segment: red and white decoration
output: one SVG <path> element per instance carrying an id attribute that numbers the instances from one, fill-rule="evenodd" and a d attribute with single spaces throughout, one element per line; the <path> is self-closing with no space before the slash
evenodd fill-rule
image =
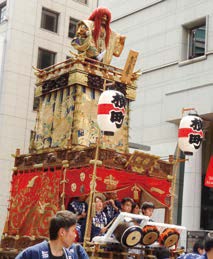
<path id="1" fill-rule="evenodd" d="M 211 156 L 209 164 L 207 170 L 206 174 L 205 181 L 204 185 L 207 187 L 213 188 L 213 156 Z"/>
<path id="2" fill-rule="evenodd" d="M 113 90 L 105 90 L 101 95 L 99 99 L 98 106 L 97 122 L 99 126 L 99 128 L 103 131 L 105 135 L 114 135 L 114 131 L 115 132 L 121 128 L 124 119 L 125 113 L 126 101 L 125 97 L 121 92 Z"/>
<path id="3" fill-rule="evenodd" d="M 203 137 L 202 123 L 202 119 L 197 115 L 187 115 L 182 118 L 180 124 L 178 134 L 178 144 L 180 149 L 187 155 L 191 155 L 199 149 L 201 145 Z"/>

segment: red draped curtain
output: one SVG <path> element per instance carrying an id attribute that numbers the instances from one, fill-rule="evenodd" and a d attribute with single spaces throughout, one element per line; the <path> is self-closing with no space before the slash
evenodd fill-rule
<path id="1" fill-rule="evenodd" d="M 156 178 L 148 176 L 135 173 L 129 173 L 125 171 L 113 169 L 102 167 L 98 167 L 97 170 L 96 191 L 101 193 L 105 192 L 114 191 L 118 191 L 118 196 L 120 198 L 129 196 L 137 200 L 140 196 L 140 191 L 145 191 L 160 203 L 164 207 L 170 207 L 171 195 L 171 182 L 164 179 Z M 86 167 L 77 169 L 67 170 L 67 174 L 66 177 L 67 181 L 66 188 L 66 197 L 74 197 L 79 196 L 85 194 L 89 194 L 90 188 L 90 184 L 92 177 L 93 170 L 93 166 Z"/>
<path id="2" fill-rule="evenodd" d="M 4 231 L 10 235 L 29 236 L 48 236 L 48 227 L 50 218 L 60 209 L 60 203 L 61 195 L 63 191 L 63 187 L 61 183 L 65 183 L 65 195 L 67 198 L 66 203 L 72 197 L 80 196 L 84 194 L 89 194 L 90 190 L 90 184 L 93 172 L 93 166 L 71 169 L 66 169 L 66 175 L 63 174 L 62 170 L 32 171 L 14 173 L 12 179 L 12 186 L 8 220 Z M 171 182 L 164 179 L 156 178 L 138 174 L 136 173 L 129 173 L 125 171 L 102 167 L 98 167 L 97 171 L 96 188 L 97 192 L 104 192 L 117 191 L 120 199 L 124 197 L 131 197 L 137 200 L 140 198 L 141 192 L 146 192 L 159 202 L 164 207 L 169 207 L 171 198 L 170 189 L 171 191 Z M 66 181 L 62 181 L 65 175 Z"/>
<path id="3" fill-rule="evenodd" d="M 10 201 L 9 216 L 7 224 L 7 231 L 9 235 L 30 236 L 48 236 L 48 228 L 49 220 L 56 212 L 59 208 L 60 187 L 61 175 L 61 170 L 56 170 L 52 171 L 48 170 L 49 171 L 39 171 L 35 172 L 31 171 L 18 173 L 13 175 L 12 180 L 11 199 Z"/>

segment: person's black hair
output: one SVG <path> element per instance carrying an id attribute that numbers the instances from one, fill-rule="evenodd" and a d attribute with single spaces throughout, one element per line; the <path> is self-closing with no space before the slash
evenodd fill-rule
<path id="1" fill-rule="evenodd" d="M 163 259 L 170 258 L 170 253 L 168 248 L 162 247 L 163 248 L 159 248 L 156 252 L 156 254 L 155 254 L 158 259 Z"/>
<path id="2" fill-rule="evenodd" d="M 140 204 L 137 202 L 133 202 L 132 207 L 132 211 L 135 209 L 138 204 L 139 209 L 140 208 Z"/>
<path id="3" fill-rule="evenodd" d="M 123 198 L 121 201 L 122 206 L 123 205 L 127 202 L 131 202 L 133 206 L 133 202 L 132 198 L 128 197 Z"/>
<path id="4" fill-rule="evenodd" d="M 77 220 L 75 214 L 67 210 L 62 210 L 64 211 L 58 211 L 54 217 L 50 220 L 49 230 L 49 234 L 50 240 L 56 240 L 58 237 L 58 232 L 60 228 L 68 229 L 72 226 L 76 224 Z"/>
<path id="5" fill-rule="evenodd" d="M 199 253 L 198 249 L 201 248 L 199 249 L 204 249 L 204 245 L 202 240 L 199 240 L 195 242 L 193 248 L 193 252 L 199 254 Z"/>
<path id="6" fill-rule="evenodd" d="M 150 208 L 154 209 L 155 207 L 153 203 L 151 202 L 147 202 L 147 201 L 143 203 L 141 208 L 142 210 L 146 210 L 146 209 Z"/>
<path id="7" fill-rule="evenodd" d="M 205 242 L 205 243 L 204 247 L 206 252 L 209 252 L 212 248 L 213 250 L 213 232 L 209 232 L 207 235 Z"/>

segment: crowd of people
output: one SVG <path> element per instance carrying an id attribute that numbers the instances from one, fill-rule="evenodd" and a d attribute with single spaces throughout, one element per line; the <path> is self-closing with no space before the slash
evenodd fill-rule
<path id="1" fill-rule="evenodd" d="M 197 240 L 194 244 L 192 253 L 184 253 L 177 258 L 180 259 L 213 259 L 213 232 L 209 232 L 205 238 L 203 239 L 205 240 Z"/>
<path id="2" fill-rule="evenodd" d="M 88 204 L 87 196 L 82 196 L 73 198 L 68 205 L 67 210 L 57 212 L 55 216 L 50 220 L 49 231 L 49 241 L 44 241 L 38 244 L 23 250 L 15 259 L 41 259 L 45 258 L 56 259 L 87 259 L 89 258 L 85 250 L 79 243 L 83 241 L 86 223 Z M 118 216 L 120 212 L 125 212 L 137 214 L 143 214 L 151 217 L 155 206 L 152 203 L 148 202 L 143 203 L 142 207 L 131 198 L 126 197 L 119 201 L 116 192 L 109 192 L 104 194 L 96 194 L 94 198 L 95 206 L 95 214 L 92 220 L 91 239 L 96 236 L 104 234 L 107 230 L 110 223 Z"/>
<path id="3" fill-rule="evenodd" d="M 137 214 L 142 214 L 150 217 L 150 222 L 154 209 L 154 204 L 150 202 L 144 202 L 141 208 L 139 203 L 135 202 L 132 198 L 126 197 L 119 201 L 116 192 L 108 192 L 104 194 L 98 193 L 96 194 L 94 199 L 95 205 L 95 215 L 92 219 L 91 240 L 96 236 L 104 234 L 108 229 L 108 228 L 114 220 L 119 214 L 121 212 L 125 212 Z M 83 242 L 85 230 L 86 222 L 86 218 L 88 206 L 86 200 L 86 195 L 81 197 L 77 197 L 72 200 L 68 205 L 68 210 L 69 210 L 77 215 L 78 222 L 77 223 L 77 235 L 78 237 L 76 241 Z"/>
<path id="4" fill-rule="evenodd" d="M 45 258 L 56 259 L 87 259 L 89 258 L 86 252 L 79 242 L 83 241 L 87 215 L 88 205 L 86 201 L 87 196 L 75 197 L 68 205 L 67 210 L 57 212 L 55 216 L 51 219 L 49 227 L 49 241 L 44 241 L 38 244 L 28 248 L 21 252 L 15 259 L 41 259 Z M 103 235 L 114 220 L 118 216 L 120 212 L 125 212 L 144 215 L 149 217 L 152 222 L 151 218 L 154 211 L 154 204 L 150 202 L 144 202 L 141 207 L 139 203 L 135 202 L 132 198 L 126 197 L 119 201 L 115 192 L 102 194 L 96 194 L 94 198 L 96 213 L 92 219 L 91 240 L 98 235 Z M 212 233 L 209 233 L 205 241 L 199 239 L 194 245 L 192 253 L 182 253 L 177 259 L 213 259 L 213 237 Z M 170 258 L 170 254 L 169 249 L 163 248 L 159 248 L 156 252 L 155 258 L 161 259 Z M 78 240 L 76 240 L 76 235 L 77 233 Z"/>

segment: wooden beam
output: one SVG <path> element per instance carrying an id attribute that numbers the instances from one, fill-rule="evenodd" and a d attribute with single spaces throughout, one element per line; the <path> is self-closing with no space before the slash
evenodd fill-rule
<path id="1" fill-rule="evenodd" d="M 121 76 L 121 79 L 120 79 L 122 83 L 129 84 L 131 81 L 132 74 L 135 66 L 135 64 L 137 60 L 137 58 L 139 53 L 135 51 L 131 50 L 130 50 L 125 66 Z"/>

